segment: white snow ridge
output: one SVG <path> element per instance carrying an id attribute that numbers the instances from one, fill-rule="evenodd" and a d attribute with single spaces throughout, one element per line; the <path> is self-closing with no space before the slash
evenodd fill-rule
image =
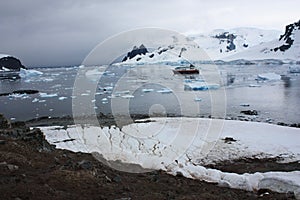
<path id="1" fill-rule="evenodd" d="M 232 160 L 240 158 L 255 157 L 266 158 L 281 157 L 284 162 L 298 161 L 300 158 L 300 129 L 294 128 L 254 122 L 226 121 L 215 119 L 189 118 L 153 118 L 124 126 L 121 130 L 117 127 L 107 128 L 109 127 L 102 128 L 94 126 L 70 126 L 66 129 L 58 129 L 58 127 L 40 127 L 45 134 L 47 139 L 50 143 L 55 144 L 57 148 L 90 153 L 96 152 L 108 161 L 120 161 L 126 163 L 137 164 L 146 169 L 161 169 L 166 171 L 171 174 L 175 175 L 180 171 L 185 177 L 217 183 L 221 186 L 241 189 L 251 191 L 256 191 L 260 189 L 269 189 L 280 193 L 294 192 L 297 197 L 300 190 L 300 171 L 284 172 L 247 173 L 243 174 L 229 173 L 214 169 L 209 169 L 202 166 L 203 165 L 226 160 Z M 236 141 L 229 144 L 224 142 L 224 137 L 233 137 Z M 223 124 L 223 128 L 216 134 L 213 130 L 214 124 L 218 126 Z M 205 152 L 211 147 L 213 147 L 209 152 Z"/>

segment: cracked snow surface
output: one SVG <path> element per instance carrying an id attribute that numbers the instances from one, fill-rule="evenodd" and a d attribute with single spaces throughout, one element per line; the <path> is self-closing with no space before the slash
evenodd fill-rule
<path id="1" fill-rule="evenodd" d="M 216 119 L 190 118 L 152 118 L 151 121 L 135 123 L 125 126 L 121 130 L 117 127 L 105 128 L 87 125 L 76 125 L 70 126 L 66 129 L 59 127 L 40 127 L 49 142 L 56 145 L 57 148 L 70 150 L 76 152 L 99 153 L 106 161 L 120 161 L 123 163 L 137 164 L 146 169 L 162 169 L 173 175 L 180 173 L 185 177 L 213 182 L 217 183 L 222 186 L 247 190 L 269 189 L 274 191 L 283 193 L 288 192 L 293 192 L 298 196 L 300 192 L 300 171 L 284 172 L 247 173 L 243 174 L 229 173 L 214 169 L 209 169 L 202 166 L 208 164 L 219 162 L 225 160 L 232 160 L 240 158 L 269 158 L 280 157 L 285 162 L 300 161 L 300 129 L 255 122 L 227 121 Z M 120 170 L 129 171 L 126 167 L 131 165 L 126 165 Z M 226 140 L 226 138 L 231 138 L 234 140 Z"/>

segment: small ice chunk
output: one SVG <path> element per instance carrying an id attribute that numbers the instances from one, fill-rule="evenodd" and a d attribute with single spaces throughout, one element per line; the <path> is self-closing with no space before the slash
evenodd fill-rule
<path id="1" fill-rule="evenodd" d="M 172 93 L 172 90 L 165 88 L 160 89 L 162 90 L 157 90 L 158 94 L 159 93 L 165 94 Z"/>
<path id="2" fill-rule="evenodd" d="M 64 100 L 68 98 L 63 96 L 58 98 L 60 100 Z"/>
<path id="3" fill-rule="evenodd" d="M 193 100 L 197 102 L 198 102 L 202 101 L 202 98 L 197 97 Z"/>
<path id="4" fill-rule="evenodd" d="M 32 101 L 32 103 L 38 102 L 40 100 L 36 98 L 35 97 Z"/>
<path id="5" fill-rule="evenodd" d="M 116 94 L 129 94 L 131 92 L 128 90 L 124 90 L 126 91 L 116 91 Z"/>
<path id="6" fill-rule="evenodd" d="M 250 84 L 249 87 L 261 87 L 261 85 L 255 84 Z"/>
<path id="7" fill-rule="evenodd" d="M 203 82 L 195 82 L 193 83 L 185 83 L 184 85 L 184 89 L 187 90 L 204 90 L 217 89 L 221 86 L 218 84 L 210 84 Z"/>
<path id="8" fill-rule="evenodd" d="M 107 91 L 112 91 L 113 89 L 113 87 L 111 86 L 108 86 L 104 87 L 99 87 L 100 90 Z"/>
<path id="9" fill-rule="evenodd" d="M 59 88 L 63 86 L 61 84 L 57 84 L 51 87 L 49 88 Z"/>
<path id="10" fill-rule="evenodd" d="M 142 89 L 142 92 L 146 93 L 154 91 L 154 89 Z"/>
<path id="11" fill-rule="evenodd" d="M 130 94 L 121 96 L 122 98 L 129 99 L 134 98 L 134 96 L 132 95 L 128 95 Z"/>
<path id="12" fill-rule="evenodd" d="M 281 76 L 275 73 L 265 73 L 263 74 L 259 74 L 258 77 L 259 79 L 264 80 L 280 80 L 281 78 Z"/>
<path id="13" fill-rule="evenodd" d="M 55 80 L 51 78 L 50 78 L 43 78 L 42 81 L 45 82 L 51 82 Z"/>
<path id="14" fill-rule="evenodd" d="M 55 97 L 58 95 L 56 93 L 50 94 L 44 93 L 40 93 L 40 97 L 45 98 Z"/>
<path id="15" fill-rule="evenodd" d="M 85 72 L 85 76 L 93 78 L 96 76 L 96 78 L 101 78 L 99 77 L 105 73 L 103 71 L 99 71 L 99 69 L 91 69 L 93 70 L 88 70 Z"/>
<path id="16" fill-rule="evenodd" d="M 289 72 L 292 73 L 300 73 L 300 66 L 298 65 L 294 65 L 289 67 Z"/>
<path id="17" fill-rule="evenodd" d="M 7 97 L 12 98 L 20 98 L 25 99 L 30 97 L 26 94 L 22 94 L 14 93 L 16 94 L 11 94 Z"/>

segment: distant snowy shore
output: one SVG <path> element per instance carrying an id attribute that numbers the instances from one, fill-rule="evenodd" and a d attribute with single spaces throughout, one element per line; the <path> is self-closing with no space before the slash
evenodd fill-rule
<path id="1" fill-rule="evenodd" d="M 300 171 L 284 172 L 272 172 L 248 174 L 249 173 L 241 174 L 229 173 L 213 169 L 208 169 L 202 166 L 206 164 L 228 160 L 234 160 L 240 158 L 269 158 L 280 157 L 286 163 L 300 160 L 300 129 L 253 122 L 227 121 L 215 119 L 183 118 L 155 118 L 124 126 L 121 131 L 118 127 L 107 128 L 103 128 L 87 125 L 83 128 L 78 126 L 70 126 L 66 129 L 60 129 L 60 127 L 41 127 L 48 141 L 61 149 L 66 149 L 77 152 L 96 152 L 104 157 L 107 161 L 114 161 L 119 160 L 125 163 L 131 163 L 140 165 L 144 168 L 161 169 L 175 175 L 179 173 L 183 174 L 185 177 L 213 182 L 217 183 L 222 186 L 247 190 L 269 189 L 280 193 L 293 192 L 299 198 L 300 186 Z"/>

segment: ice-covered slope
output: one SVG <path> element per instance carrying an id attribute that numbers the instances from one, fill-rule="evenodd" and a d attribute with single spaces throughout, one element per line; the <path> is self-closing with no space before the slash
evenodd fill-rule
<path id="1" fill-rule="evenodd" d="M 300 60 L 300 21 L 291 24 L 286 26 L 285 33 L 276 39 L 272 41 L 255 46 L 246 51 L 224 58 L 224 60 L 235 60 L 239 59 L 254 60 L 272 59 L 289 60 Z"/>
<path id="2" fill-rule="evenodd" d="M 244 28 L 238 28 L 226 30 L 222 29 L 218 29 L 206 34 L 196 34 L 188 37 L 194 40 L 200 47 L 204 49 L 209 56 L 214 60 L 221 59 L 230 55 L 245 51 L 254 46 L 268 42 L 278 38 L 281 32 L 276 30 L 267 30 L 252 28 L 242 27 Z"/>
<path id="3" fill-rule="evenodd" d="M 151 52 L 149 52 L 144 55 L 137 55 L 127 60 L 122 63 L 129 64 L 137 64 L 167 62 L 181 62 L 185 60 L 193 61 L 206 60 L 217 60 L 237 53 L 242 52 L 256 45 L 265 43 L 275 39 L 279 37 L 281 31 L 271 30 L 265 30 L 253 28 L 237 28 L 235 29 L 225 30 L 221 29 L 215 30 L 209 33 L 188 35 L 187 37 L 179 37 L 171 36 L 173 42 L 167 45 L 162 46 L 158 48 Z"/>
<path id="4" fill-rule="evenodd" d="M 167 45 L 164 45 L 157 48 L 151 52 L 148 52 L 144 54 L 135 56 L 130 59 L 127 59 L 123 62 L 118 64 L 144 64 L 173 62 L 179 63 L 181 62 L 185 63 L 187 60 L 189 61 L 208 60 L 209 58 L 205 52 L 200 48 L 198 44 L 197 44 L 189 38 L 181 36 L 181 34 L 179 37 L 170 35 L 170 38 L 172 38 L 172 42 Z M 147 44 L 146 47 L 148 47 Z"/>

